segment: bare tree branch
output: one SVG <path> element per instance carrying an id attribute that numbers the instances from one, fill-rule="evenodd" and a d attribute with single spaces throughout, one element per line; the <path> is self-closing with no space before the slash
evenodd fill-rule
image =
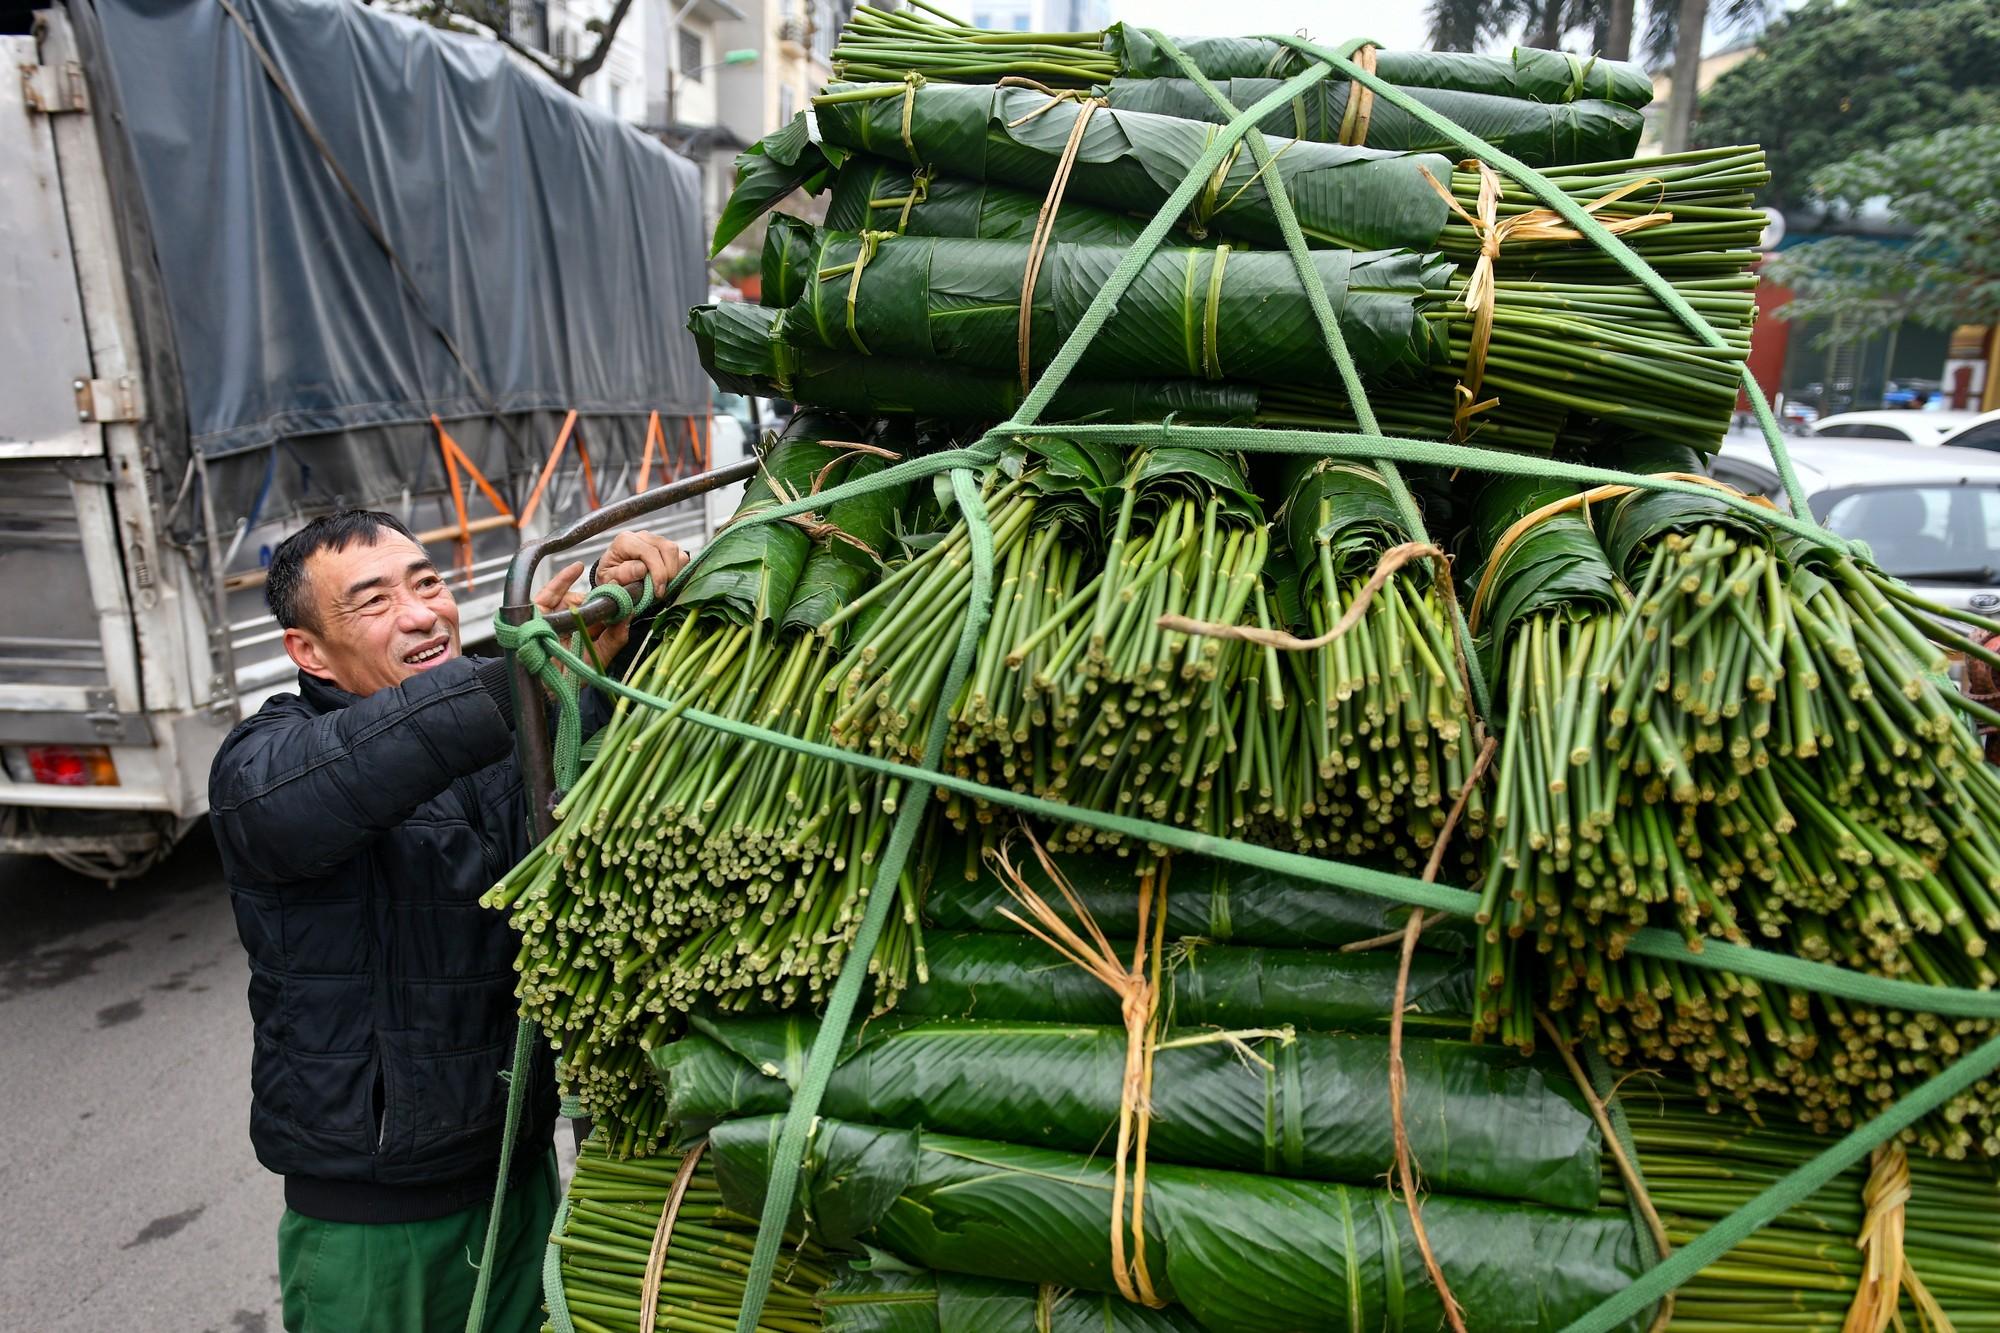
<path id="1" fill-rule="evenodd" d="M 583 59 L 572 63 L 568 73 L 556 80 L 571 93 L 577 93 L 585 80 L 600 70 L 607 59 L 613 42 L 621 25 L 632 6 L 632 0 L 617 0 L 611 14 L 601 22 L 593 20 L 590 26 L 597 34 L 598 39 L 589 55 Z"/>
<path id="2" fill-rule="evenodd" d="M 531 67 L 571 94 L 578 94 L 583 82 L 604 67 L 621 26 L 632 7 L 632 0 L 617 0 L 608 18 L 590 21 L 585 27 L 596 39 L 588 55 L 578 60 L 564 60 L 515 36 L 512 28 L 510 7 L 506 0 L 419 0 L 405 11 L 448 30 L 491 38 L 526 61 Z"/>

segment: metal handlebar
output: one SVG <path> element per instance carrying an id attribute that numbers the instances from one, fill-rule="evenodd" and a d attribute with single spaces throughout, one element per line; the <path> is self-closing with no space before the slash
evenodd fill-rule
<path id="1" fill-rule="evenodd" d="M 694 477 L 672 482 L 595 510 L 565 528 L 521 546 L 509 563 L 499 615 L 506 624 L 522 624 L 533 615 L 532 586 L 537 566 L 547 557 L 570 549 L 601 534 L 652 513 L 754 475 L 759 461 L 753 457 Z M 516 716 L 516 756 L 530 799 L 530 836 L 537 843 L 553 831 L 553 751 L 546 710 L 538 705 L 542 697 L 538 683 L 515 658 L 511 670 Z M 611 620 L 616 609 L 611 600 L 599 598 L 586 601 L 581 607 L 548 615 L 547 622 L 561 636 Z M 636 584 L 627 587 L 636 597 L 642 586 Z"/>

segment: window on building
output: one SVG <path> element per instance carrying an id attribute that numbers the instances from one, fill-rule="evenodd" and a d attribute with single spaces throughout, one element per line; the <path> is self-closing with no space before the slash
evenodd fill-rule
<path id="1" fill-rule="evenodd" d="M 622 119 L 624 114 L 624 104 L 625 86 L 619 81 L 614 79 L 609 82 L 608 91 L 608 103 L 607 108 L 613 116 Z"/>
<path id="2" fill-rule="evenodd" d="M 1030 16 L 1025 13 L 1018 13 L 1013 16 L 1012 23 L 1013 30 L 1019 32 L 1028 32 L 1030 23 Z"/>
<path id="3" fill-rule="evenodd" d="M 782 126 L 790 123 L 795 112 L 796 102 L 795 90 L 790 84 L 779 86 L 779 125 Z"/>
<path id="4" fill-rule="evenodd" d="M 678 32 L 679 65 L 682 76 L 692 82 L 700 82 L 703 76 L 704 54 L 704 45 L 700 34 L 683 29 Z"/>

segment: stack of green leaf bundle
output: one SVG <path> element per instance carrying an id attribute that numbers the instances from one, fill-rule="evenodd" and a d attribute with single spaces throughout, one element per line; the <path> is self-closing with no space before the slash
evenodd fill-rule
<path id="1" fill-rule="evenodd" d="M 1325 1032 L 1294 1027 L 1289 993 L 1275 989 L 1229 1017 L 1239 1028 L 1164 1028 L 1152 1047 L 1149 1107 L 1143 1243 L 1156 1300 L 1185 1314 L 1136 1325 L 1244 1330 L 1319 1327 L 1336 1318 L 1428 1324 L 1442 1317 L 1402 1207 L 1378 1182 L 1394 1153 L 1388 1099 L 1389 1039 L 1378 1032 Z M 1128 1027 L 995 1014 L 975 995 L 970 1017 L 876 1019 L 842 1047 L 808 1150 L 802 1207 L 817 1241 L 835 1250 L 867 1245 L 924 1268 L 1115 1295 L 1111 1164 L 1102 1148 L 1127 1092 Z M 1601 1143 L 1597 1124 L 1559 1062 L 1459 1040 L 1408 1037 L 1408 1128 L 1434 1189 L 1423 1207 L 1428 1234 L 1461 1299 L 1486 1312 L 1482 1327 L 1529 1329 L 1565 1322 L 1632 1280 L 1639 1261 L 1629 1216 L 1599 1208 Z M 695 1032 L 658 1054 L 677 1121 L 706 1135 L 726 1201 L 739 1210 L 761 1206 L 773 1141 L 815 1030 L 809 1018 L 694 1019 Z M 1027 934 L 1045 972 L 1075 970 Z M 1336 986 L 1341 961 L 1368 957 L 1333 953 L 1321 981 Z"/>
<path id="2" fill-rule="evenodd" d="M 1741 1333 L 1777 1329 L 1822 1333 L 1851 1328 L 1849 1311 L 1869 1274 L 1871 1255 L 1855 1242 L 1866 1224 L 1868 1169 L 1856 1167 L 1740 1244 L 1677 1291 L 1670 1327 L 1676 1333 Z M 840 1265 L 818 1299 L 827 1333 L 1101 1333 L 1191 1333 L 1203 1327 L 1178 1307 L 1154 1310 L 1095 1293 L 910 1268 L 879 1252 L 869 1262 Z M 1671 1244 L 1681 1248 L 1824 1146 L 1805 1134 L 1755 1123 L 1739 1113 L 1717 1117 L 1683 1087 L 1628 1085 L 1625 1107 L 1647 1189 Z M 1966 1165 L 1918 1159 L 1907 1161 L 1910 1185 L 1902 1257 L 1932 1303 L 1921 1307 L 1912 1292 L 1894 1302 L 1906 1327 L 1950 1325 L 1967 1333 L 2000 1327 L 2000 1285 L 1991 1266 L 2000 1253 L 2000 1190 L 1987 1172 Z M 1626 1193 L 1607 1166 L 1601 1206 L 1623 1211 Z"/>
<path id="3" fill-rule="evenodd" d="M 826 231 L 801 248 L 795 226 L 772 226 L 766 237 L 799 272 L 776 288 L 799 295 L 771 324 L 771 338 L 813 355 L 852 354 L 1001 374 L 1025 366 L 1031 376 L 1043 371 L 1124 253 L 1121 247 L 1056 242 L 1037 252 L 1025 241 L 880 236 Z M 1337 374 L 1290 256 L 1280 251 L 1245 251 L 1225 246 L 1161 248 L 1144 265 L 1115 318 L 1087 347 L 1076 369 L 1089 383 L 1224 383 L 1256 386 L 1258 405 L 1321 399 Z M 1419 429 L 1447 421 L 1451 388 L 1464 373 L 1473 317 L 1458 299 L 1451 262 L 1404 252 L 1324 250 L 1313 254 L 1319 284 L 1334 307 L 1348 348 L 1372 385 L 1383 416 Z M 1482 416 L 1482 443 L 1548 450 L 1577 392 L 1567 375 L 1548 378 L 1535 371 L 1539 350 L 1553 342 L 1586 349 L 1606 326 L 1588 306 L 1603 289 L 1572 284 L 1501 282 L 1486 360 L 1494 377 L 1525 367 L 1503 409 Z M 1709 425 L 1659 401 L 1646 408 L 1643 384 L 1634 383 L 1625 415 L 1653 413 L 1706 439 Z M 1649 334 L 1633 319 L 1621 335 L 1644 353 Z M 1333 419 L 1346 407 L 1337 398 L 1319 409 Z M 1599 392 L 1618 393 L 1615 374 Z"/>
<path id="4" fill-rule="evenodd" d="M 608 1153 L 600 1131 L 581 1144 L 561 1228 L 550 1240 L 561 1256 L 555 1274 L 573 1327 L 580 1333 L 640 1333 L 652 1250 L 682 1162 L 681 1153 L 667 1153 L 642 1161 L 625 1160 Z M 674 1212 L 674 1225 L 652 1289 L 657 1328 L 675 1333 L 730 1333 L 744 1298 L 744 1274 L 757 1230 L 756 1219 L 729 1211 L 720 1198 L 712 1168 L 697 1160 Z M 813 1241 L 798 1232 L 790 1235 L 757 1333 L 808 1333 L 821 1327 L 817 1292 L 833 1280 L 836 1267 Z"/>
<path id="5" fill-rule="evenodd" d="M 1115 105 L 1196 118 L 1215 117 L 1205 94 L 1149 30 L 1117 23 L 1104 32 L 1014 34 L 978 29 L 924 5 L 925 12 L 894 12 L 858 5 L 833 53 L 836 78 L 857 81 L 896 81 L 912 75 L 939 82 L 981 83 L 1031 79 L 1044 86 L 1100 89 Z M 1625 62 L 1585 60 L 1559 52 L 1517 48 L 1507 57 L 1373 49 L 1362 58 L 1380 77 L 1440 114 L 1534 165 L 1619 156 L 1632 150 L 1644 124 L 1639 112 L 1652 98 L 1645 73 Z M 1261 128 L 1305 139 L 1391 149 L 1446 149 L 1433 130 L 1394 106 L 1361 94 L 1345 79 L 1329 78 L 1275 112 Z M 1255 103 L 1304 66 L 1297 52 L 1264 38 L 1197 38 L 1177 42 L 1189 63 L 1240 107 Z"/>
<path id="6" fill-rule="evenodd" d="M 1985 956 L 2000 923 L 1994 817 L 2000 810 L 2000 774 L 1987 764 L 1927 633 L 1941 633 L 1928 618 L 1911 619 L 1887 579 L 1758 523 L 1715 499 L 1641 490 L 1597 501 L 1588 523 L 1566 487 L 1497 479 L 1484 492 L 1476 525 L 1488 556 L 1480 598 L 1506 720 L 1482 898 L 1480 1028 L 1532 1046 L 1532 1006 L 1543 1002 L 1614 1060 L 1678 1060 L 1693 1070 L 1702 1092 L 1754 1104 L 1779 1094 L 1815 1129 L 1850 1125 L 1936 1071 L 1988 1024 L 1887 1012 L 1626 953 L 1623 944 L 1643 924 L 1676 928 L 1697 948 L 1705 937 L 1776 940 L 1797 956 L 1932 984 L 1987 989 L 1999 980 Z M 1972 1088 L 1910 1135 L 1925 1150 L 1955 1156 L 2000 1152 L 2000 1085 Z M 1649 447 L 1625 454 L 1634 471 L 1695 475 L 1694 456 Z"/>
<path id="7" fill-rule="evenodd" d="M 1648 254 L 1726 339 L 1723 348 L 1705 347 L 1558 219 L 1489 173 L 1457 171 L 1435 153 L 1384 153 L 1290 139 L 1273 142 L 1268 172 L 1249 154 L 1234 155 L 1180 221 L 1183 235 L 1229 241 L 1156 251 L 1078 370 L 1086 386 L 1050 408 L 1058 418 L 1088 409 L 1108 384 L 1152 386 L 1141 398 L 1194 397 L 1202 384 L 1236 386 L 1251 398 L 1195 411 L 1344 426 L 1347 405 L 1321 388 L 1335 378 L 1278 227 L 1269 176 L 1283 178 L 1345 331 L 1394 428 L 1441 437 L 1475 426 L 1481 444 L 1548 449 L 1567 418 L 1599 418 L 1706 448 L 1727 424 L 1750 327 L 1759 214 L 1749 203 L 1764 169 L 1755 149 L 1564 167 L 1555 179 Z M 796 187 L 833 188 L 816 261 L 790 225 L 767 239 L 765 298 L 786 313 L 762 318 L 767 345 L 759 346 L 753 314 L 698 308 L 692 324 L 711 366 L 727 362 L 744 379 L 852 402 L 853 385 L 806 370 L 871 353 L 902 365 L 945 363 L 954 377 L 1029 375 L 1045 365 L 1132 239 L 1115 210 L 1156 208 L 1214 135 L 1208 122 L 1077 105 L 1029 87 L 899 83 L 834 88 L 815 101 L 821 144 L 790 128 L 742 157 L 737 190 L 717 229 L 718 246 Z M 1065 190 L 1049 235 L 1034 235 L 1044 190 L 1060 170 Z M 1451 412 L 1453 385 L 1469 380 L 1469 392 L 1495 399 L 1473 419 Z M 1472 286 L 1491 292 L 1490 318 L 1465 304 Z M 993 402 L 984 389 L 968 396 L 966 412 Z M 1081 129 L 1081 150 L 1069 162 L 1070 128 Z M 1488 285 L 1478 269 L 1484 253 L 1498 280 Z M 889 156 L 927 166 L 889 168 Z M 1136 404 L 1156 416 L 1166 402 Z"/>
<path id="8" fill-rule="evenodd" d="M 866 415 L 933 417 L 989 421 L 1011 417 L 1026 394 L 1017 377 L 932 362 L 913 362 L 794 344 L 778 335 L 783 312 L 765 306 L 730 302 L 693 308 L 687 322 L 704 369 L 718 386 L 730 392 L 783 399 L 822 410 Z M 1214 422 L 1249 421 L 1257 417 L 1259 397 L 1252 385 L 1184 380 L 1076 380 L 1067 382 L 1052 399 L 1049 413 L 1056 419 L 1157 420 L 1172 417 Z"/>

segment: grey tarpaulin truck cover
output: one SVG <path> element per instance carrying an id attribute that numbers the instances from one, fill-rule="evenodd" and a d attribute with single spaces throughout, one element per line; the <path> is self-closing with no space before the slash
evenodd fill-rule
<path id="1" fill-rule="evenodd" d="M 148 325 L 150 402 L 180 406 L 159 423 L 163 470 L 192 451 L 208 463 L 221 525 L 249 515 L 253 527 L 285 510 L 442 485 L 432 417 L 470 424 L 462 440 L 494 482 L 537 466 L 554 439 L 543 415 L 577 410 L 602 443 L 640 440 L 649 417 L 704 416 L 707 388 L 678 312 L 704 298 L 699 175 L 686 159 L 518 65 L 495 41 L 459 36 L 346 0 L 72 0 L 105 129 L 124 141 L 105 145 L 131 213 L 126 256 Z M 383 235 L 375 236 L 327 158 L 351 181 Z M 496 413 L 523 429 L 492 431 Z"/>
<path id="2" fill-rule="evenodd" d="M 0 850 L 46 852 L 106 877 L 132 877 L 205 811 L 209 757 L 235 718 L 296 677 L 263 604 L 262 571 L 274 546 L 312 516 L 355 503 L 390 510 L 464 567 L 458 593 L 469 640 L 491 625 L 503 567 L 521 541 L 514 515 L 540 495 L 530 532 L 706 462 L 709 391 L 682 313 L 706 295 L 698 172 L 690 162 L 521 65 L 490 38 L 458 36 L 348 0 L 35 0 L 2 10 L 0 292 L 8 338 L 0 340 L 0 620 L 17 628 L 0 636 Z M 42 777 L 57 746 L 104 748 L 93 786 Z M 650 520 L 682 540 L 703 534 L 700 502 Z M 466 474 L 466 463 L 491 482 L 497 505 Z"/>

